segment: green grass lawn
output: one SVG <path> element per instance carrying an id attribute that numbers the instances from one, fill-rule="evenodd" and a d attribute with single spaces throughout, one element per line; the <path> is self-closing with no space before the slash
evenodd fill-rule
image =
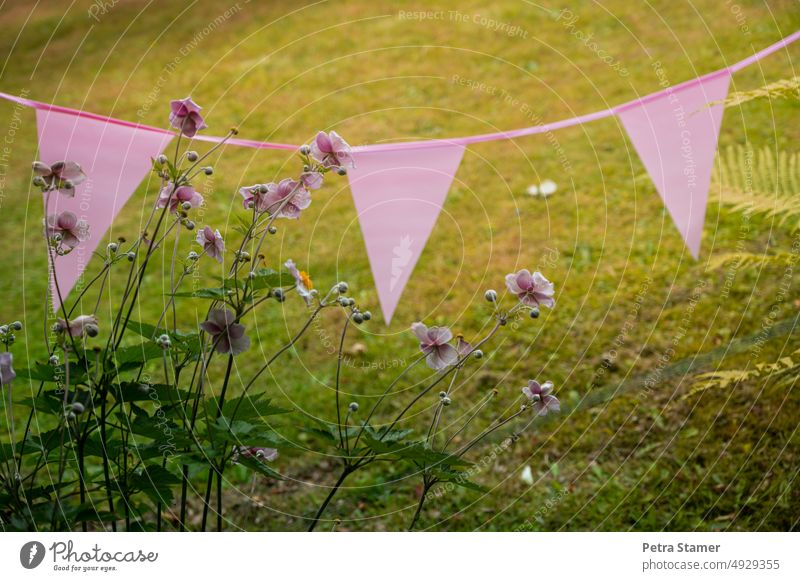
<path id="1" fill-rule="evenodd" d="M 791 236 L 769 220 L 754 220 L 742 234 L 742 215 L 719 208 L 712 189 L 700 261 L 692 261 L 619 123 L 613 118 L 555 133 L 469 147 L 438 223 L 390 326 L 384 326 L 346 179 L 331 179 L 298 223 L 282 223 L 267 252 L 270 266 L 294 258 L 322 289 L 345 278 L 359 302 L 377 315 L 351 335 L 356 348 L 343 381 L 347 399 L 374 395 L 416 354 L 416 342 L 406 328 L 414 320 L 449 325 L 471 337 L 486 325 L 485 288 L 501 288 L 504 274 L 525 267 L 541 269 L 557 286 L 557 308 L 507 334 L 455 395 L 453 414 L 464 413 L 485 390 L 497 388 L 508 406 L 531 376 L 554 381 L 567 412 L 528 431 L 508 452 L 482 462 L 475 478 L 489 493 L 456 489 L 427 504 L 420 527 L 437 530 L 782 530 L 799 528 L 800 504 L 798 485 L 800 396 L 762 381 L 686 397 L 694 382 L 681 365 L 709 352 L 693 368 L 704 371 L 754 363 L 749 352 L 726 354 L 729 342 L 758 334 L 775 301 L 784 270 L 759 267 L 732 272 L 708 267 L 715 254 L 733 252 L 740 239 L 750 251 L 790 247 Z M 554 15 L 563 5 L 507 0 L 485 2 L 441 0 L 430 18 L 413 17 L 421 3 L 374 1 L 301 3 L 228 1 L 195 4 L 140 2 L 101 3 L 7 2 L 0 7 L 1 91 L 148 124 L 166 127 L 169 100 L 190 95 L 203 106 L 213 135 L 237 125 L 243 138 L 305 143 L 318 129 L 336 129 L 354 145 L 396 139 L 448 137 L 516 128 L 605 108 L 659 89 L 653 63 L 659 60 L 671 84 L 726 66 L 800 28 L 800 14 L 790 1 L 601 2 L 572 9 L 579 18 L 572 33 Z M 0 320 L 23 319 L 29 359 L 41 356 L 46 264 L 40 241 L 41 202 L 30 186 L 29 164 L 37 156 L 34 114 L 2 102 L 0 130 L 8 143 L 0 201 L 6 242 L 0 263 Z M 285 450 L 274 466 L 290 478 L 278 483 L 234 479 L 228 492 L 233 529 L 299 530 L 333 478 L 335 463 L 300 433 L 297 450 Z M 330 314 L 263 382 L 277 404 L 335 420 L 331 388 L 336 359 L 328 353 L 341 317 Z M 420 484 L 403 472 L 373 467 L 355 477 L 328 512 L 339 530 L 396 530 L 408 525 Z M 283 152 L 227 148 L 201 189 L 208 204 L 199 222 L 229 231 L 242 207 L 237 187 L 295 174 L 297 160 Z M 726 111 L 719 144 L 746 143 L 796 151 L 800 100 L 750 102 Z M 266 308 L 247 324 L 258 341 L 247 355 L 238 357 L 236 373 L 246 378 L 303 323 L 299 299 Z M 794 46 L 734 75 L 731 91 L 746 90 L 793 75 L 800 49 Z M 107 235 L 134 237 L 154 195 L 142 187 Z M 144 321 L 157 317 L 164 302 L 157 268 L 137 313 Z M 768 340 L 757 362 L 772 361 L 800 347 L 796 333 Z M 778 321 L 797 316 L 797 275 L 790 272 L 788 298 L 776 305 Z M 557 181 L 559 191 L 547 200 L 526 195 L 526 188 L 545 179 Z M 179 306 L 187 328 L 204 316 L 206 305 L 186 301 Z M 574 30 L 587 34 L 629 74 L 602 62 Z M 519 477 L 525 465 L 532 469 L 533 486 Z M 481 16 L 508 26 L 491 27 Z M 290 416 L 282 427 L 294 433 Z"/>

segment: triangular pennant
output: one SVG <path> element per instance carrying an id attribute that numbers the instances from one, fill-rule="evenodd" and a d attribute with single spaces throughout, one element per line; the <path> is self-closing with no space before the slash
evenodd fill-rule
<path id="1" fill-rule="evenodd" d="M 39 141 L 39 159 L 48 165 L 62 160 L 78 162 L 87 176 L 86 180 L 75 188 L 75 196 L 70 198 L 56 192 L 49 194 L 48 215 L 65 211 L 72 212 L 89 224 L 89 236 L 68 254 L 56 257 L 52 271 L 57 278 L 59 290 L 64 300 L 79 280 L 94 252 L 114 218 L 151 169 L 151 158 L 159 156 L 173 135 L 134 125 L 115 123 L 53 111 L 39 109 L 36 113 Z M 53 292 L 53 311 L 59 310 L 58 298 Z"/>
<path id="2" fill-rule="evenodd" d="M 705 217 L 708 193 L 724 107 L 720 104 L 708 107 L 708 103 L 725 100 L 728 92 L 731 73 L 724 71 L 718 74 L 692 81 L 641 99 L 617 109 L 617 113 L 646 169 L 693 257 L 698 258 Z"/>
<path id="3" fill-rule="evenodd" d="M 463 157 L 464 149 L 460 144 L 434 147 L 361 150 L 354 153 L 356 167 L 348 172 L 349 180 L 385 322 L 389 324 L 404 288 L 422 252 L 444 204 L 449 189 Z"/>

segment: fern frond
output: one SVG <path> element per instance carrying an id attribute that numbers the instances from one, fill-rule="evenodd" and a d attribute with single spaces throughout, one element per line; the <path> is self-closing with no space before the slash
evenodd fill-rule
<path id="1" fill-rule="evenodd" d="M 776 154 L 771 148 L 766 147 L 756 150 L 748 145 L 727 146 L 720 153 L 718 165 L 715 169 L 714 180 L 719 186 L 721 194 L 720 203 L 731 207 L 735 211 L 761 215 L 770 218 L 777 218 L 780 225 L 795 230 L 800 226 L 800 152 L 780 151 Z"/>

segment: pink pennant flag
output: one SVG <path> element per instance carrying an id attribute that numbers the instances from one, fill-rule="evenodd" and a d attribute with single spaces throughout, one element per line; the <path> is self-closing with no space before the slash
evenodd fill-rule
<path id="1" fill-rule="evenodd" d="M 89 236 L 66 256 L 56 256 L 52 271 L 57 278 L 60 293 L 64 299 L 79 281 L 93 253 L 117 214 L 151 169 L 151 158 L 159 155 L 172 138 L 171 134 L 122 122 L 111 122 L 38 108 L 36 112 L 39 141 L 39 159 L 48 165 L 63 160 L 78 162 L 88 178 L 75 188 L 75 196 L 70 198 L 56 192 L 50 194 L 46 215 L 70 211 L 89 224 Z M 54 287 L 53 298 L 54 312 L 60 309 Z"/>
<path id="2" fill-rule="evenodd" d="M 354 156 L 356 167 L 348 172 L 349 180 L 382 310 L 386 324 L 390 323 L 399 299 L 422 252 L 444 204 L 449 189 L 463 157 L 464 149 L 462 145 L 444 145 L 436 148 L 413 148 L 356 150 Z"/>
<path id="3" fill-rule="evenodd" d="M 708 193 L 724 107 L 720 104 L 709 107 L 707 103 L 724 100 L 727 96 L 731 72 L 724 70 L 679 85 L 619 107 L 616 111 L 646 169 L 693 257 L 698 259 L 704 223 Z"/>

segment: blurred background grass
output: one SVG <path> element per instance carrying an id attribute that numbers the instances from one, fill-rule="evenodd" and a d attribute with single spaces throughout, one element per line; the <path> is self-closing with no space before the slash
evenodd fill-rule
<path id="1" fill-rule="evenodd" d="M 502 287 L 503 274 L 523 267 L 538 268 L 557 284 L 557 309 L 509 333 L 456 395 L 453 414 L 465 413 L 485 390 L 497 387 L 510 406 L 527 377 L 550 379 L 570 411 L 525 435 L 510 452 L 483 464 L 475 479 L 492 492 L 453 491 L 430 503 L 420 525 L 437 530 L 628 530 L 792 529 L 799 521 L 797 393 L 757 381 L 681 399 L 692 387 L 691 375 L 660 373 L 662 369 L 716 349 L 703 370 L 749 361 L 750 353 L 726 356 L 726 344 L 758 333 L 773 304 L 783 272 L 757 268 L 732 272 L 707 267 L 714 254 L 733 251 L 740 241 L 751 251 L 790 246 L 790 237 L 770 220 L 754 221 L 745 231 L 741 215 L 720 210 L 717 189 L 711 192 L 701 260 L 692 261 L 618 122 L 610 119 L 548 135 L 472 146 L 467 152 L 442 214 L 390 326 L 382 320 L 346 179 L 330 179 L 298 223 L 282 223 L 266 260 L 272 267 L 291 257 L 310 273 L 320 289 L 347 279 L 358 302 L 377 316 L 368 326 L 354 330 L 344 389 L 355 400 L 374 393 L 415 354 L 416 344 L 406 330 L 413 320 L 450 325 L 471 337 L 486 325 L 483 290 Z M 601 109 L 659 89 L 653 63 L 660 62 L 671 85 L 728 65 L 800 28 L 795 2 L 715 1 L 633 3 L 616 0 L 575 4 L 573 29 L 557 16 L 566 3 L 440 1 L 423 19 L 418 2 L 230 2 L 6 2 L 0 7 L 1 91 L 164 128 L 170 99 L 190 95 L 203 106 L 212 135 L 237 125 L 243 138 L 303 144 L 319 129 L 336 129 L 354 145 L 400 139 L 446 137 L 516 128 Z M 0 102 L 7 147 L 0 204 L 4 219 L 0 319 L 25 319 L 27 358 L 41 357 L 46 264 L 40 241 L 41 202 L 30 186 L 29 162 L 37 157 L 34 115 Z M 276 465 L 290 480 L 230 486 L 233 525 L 249 529 L 296 529 L 325 491 L 312 485 L 332 479 L 333 463 L 308 440 L 297 440 L 306 452 L 286 450 Z M 331 387 L 338 315 L 330 315 L 263 382 L 279 405 L 298 408 L 328 420 L 334 417 Z M 396 530 L 408 522 L 417 492 L 417 480 L 375 469 L 359 475 L 331 508 L 342 530 Z M 208 204 L 197 222 L 228 230 L 241 206 L 238 187 L 296 173 L 296 160 L 284 153 L 227 148 L 201 189 Z M 800 136 L 797 99 L 748 103 L 726 112 L 719 143 L 793 148 Z M 302 305 L 295 300 L 265 309 L 248 324 L 256 347 L 236 361 L 244 377 L 301 325 Z M 731 90 L 744 90 L 794 75 L 795 46 L 735 75 Z M 116 221 L 107 239 L 135 236 L 155 193 L 143 185 Z M 166 282 L 155 273 L 136 313 L 144 321 L 158 316 Z M 799 347 L 795 334 L 768 341 L 759 360 L 770 361 Z M 796 275 L 791 272 L 789 297 L 777 305 L 777 321 L 797 316 Z M 527 186 L 554 179 L 559 190 L 549 199 L 529 197 Z M 180 306 L 187 328 L 205 315 L 204 305 L 186 301 Z M 629 73 L 605 64 L 575 32 L 587 36 Z M 533 485 L 519 478 L 525 465 L 532 468 Z"/>

